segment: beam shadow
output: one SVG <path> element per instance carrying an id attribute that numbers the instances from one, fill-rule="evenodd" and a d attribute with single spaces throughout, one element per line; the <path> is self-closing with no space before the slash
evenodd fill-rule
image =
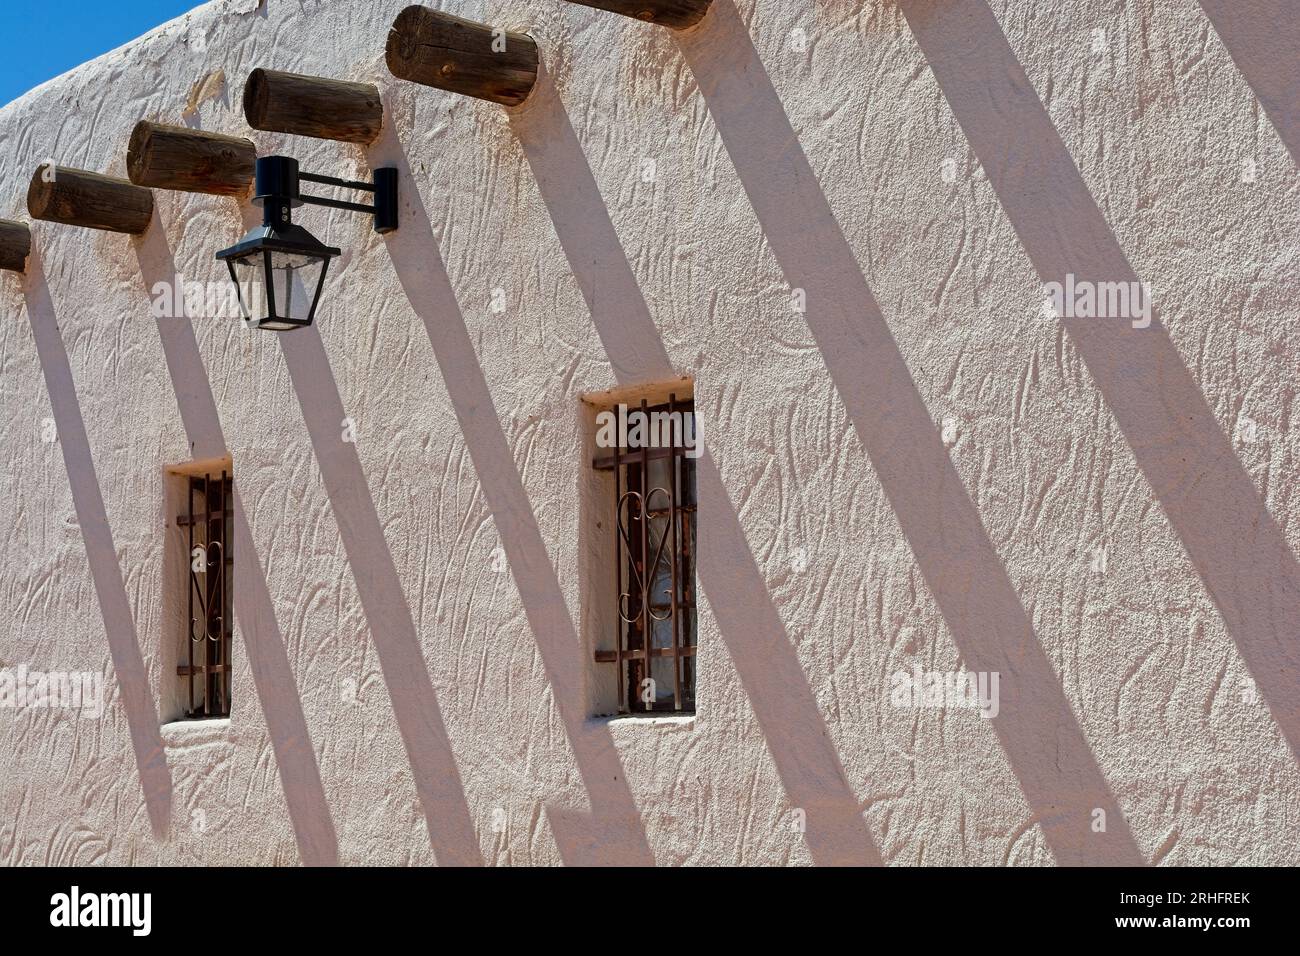
<path id="1" fill-rule="evenodd" d="M 830 738 L 808 681 L 756 563 L 715 461 L 707 449 L 697 462 L 698 497 L 708 520 L 699 537 L 698 573 L 791 805 L 805 811 L 805 839 L 814 862 L 820 865 L 879 865 L 882 860 Z M 676 374 L 619 240 L 579 142 L 552 82 L 543 74 L 529 102 L 511 115 L 510 124 L 522 145 L 545 204 L 618 381 L 626 385 L 666 378 Z"/>
<path id="2" fill-rule="evenodd" d="M 29 259 L 24 288 L 28 316 L 47 389 L 79 525 L 131 739 L 147 814 L 155 837 L 163 841 L 169 835 L 173 786 L 160 731 L 160 724 L 102 496 L 66 350 L 59 331 L 56 314 L 39 255 L 34 249 Z"/>
<path id="3" fill-rule="evenodd" d="M 235 577 L 234 607 L 257 696 L 262 707 L 301 861 L 308 866 L 330 866 L 338 863 L 337 839 L 299 694 L 243 504 L 237 475 L 234 484 L 234 513 Z M 161 318 L 155 320 L 182 421 L 194 458 L 220 457 L 228 452 L 211 388 L 190 319 Z M 136 241 L 136 255 L 147 291 L 159 282 L 173 283 L 178 273 L 156 208 L 153 221 L 143 238 Z"/>
<path id="4" fill-rule="evenodd" d="M 1214 603 L 1294 756 L 1300 759 L 1300 646 L 1293 631 L 1300 616 L 1300 565 L 1158 317 L 1146 329 L 1133 329 L 1127 319 L 1066 319 L 1061 321 L 1108 404 L 1135 457 Z M 898 4 L 1037 273 L 1045 281 L 1063 281 L 1067 273 L 1092 281 L 1135 282 L 1137 277 L 988 6 L 983 2 L 902 2 Z"/>
<path id="5" fill-rule="evenodd" d="M 429 217 L 417 190 L 411 187 L 404 196 L 403 227 L 386 239 L 394 270 L 413 311 L 423 322 L 534 638 L 590 804 L 590 812 L 547 807 L 547 815 L 563 860 L 569 865 L 653 865 L 654 859 L 610 729 L 602 722 L 588 721 L 583 686 L 586 658 L 511 449 L 503 431 L 489 389 L 435 239 Z M 392 133 L 388 151 L 396 157 L 401 182 L 414 184 L 407 157 Z"/>
<path id="6" fill-rule="evenodd" d="M 1200 6 L 1260 103 L 1296 164 L 1300 166 L 1300 20 L 1293 0 L 1200 0 Z"/>
<path id="7" fill-rule="evenodd" d="M 806 319 L 845 407 L 963 660 L 971 670 L 1001 673 L 1001 710 L 992 723 L 1037 823 L 1059 864 L 1142 864 L 1144 860 L 1008 574 L 951 459 L 898 346 L 803 151 L 739 15 L 730 0 L 716 0 L 701 28 L 678 39 L 760 224 L 790 286 L 806 290 Z M 1093 808 L 1104 808 L 1110 828 L 1104 833 L 1092 832 Z"/>
<path id="8" fill-rule="evenodd" d="M 279 341 L 374 643 L 399 730 L 408 757 L 431 844 L 440 866 L 483 865 L 484 861 L 449 738 L 410 609 L 369 488 L 369 484 L 354 444 L 342 440 L 341 429 L 346 413 L 317 326 L 280 334 Z"/>

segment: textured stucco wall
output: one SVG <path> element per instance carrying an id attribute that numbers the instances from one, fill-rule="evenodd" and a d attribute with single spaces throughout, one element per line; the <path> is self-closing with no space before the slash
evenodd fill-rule
<path id="1" fill-rule="evenodd" d="M 158 280 L 218 278 L 212 256 L 258 215 L 246 201 L 156 191 L 156 221 L 142 240 L 37 222 L 28 276 L 4 275 L 0 332 L 0 666 L 102 671 L 112 698 L 99 721 L 64 711 L 0 709 L 0 862 L 803 863 L 1300 863 L 1300 575 L 1296 454 L 1297 26 L 1280 2 L 718 0 L 705 22 L 684 36 L 564 2 L 448 2 L 450 13 L 529 31 L 541 44 L 547 77 L 517 111 L 396 81 L 382 63 L 386 31 L 402 2 L 214 2 L 0 109 L 0 215 L 23 219 L 26 181 L 42 159 L 123 175 L 127 135 L 141 117 L 235 134 L 338 176 L 400 166 L 403 226 L 382 240 L 360 216 L 312 208 L 297 219 L 345 252 L 315 329 L 283 336 L 248 332 L 236 321 L 152 319 L 149 290 Z M 691 375 L 708 450 L 701 467 L 699 716 L 692 722 L 589 721 L 592 633 L 602 619 L 583 393 Z M 228 452 L 237 473 L 236 701 L 231 726 L 159 731 L 165 644 L 175 641 L 163 465 Z M 370 149 L 246 130 L 239 104 L 244 77 L 257 66 L 377 82 L 387 107 L 385 133 Z M 1099 281 L 1145 280 L 1155 289 L 1155 322 L 1044 317 L 1042 286 L 1069 273 Z M 891 675 L 912 669 L 998 671 L 1000 714 L 892 706 Z"/>

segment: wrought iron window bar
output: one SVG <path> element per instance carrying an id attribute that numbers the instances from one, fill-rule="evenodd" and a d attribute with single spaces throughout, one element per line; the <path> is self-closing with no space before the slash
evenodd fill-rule
<path id="1" fill-rule="evenodd" d="M 229 717 L 231 704 L 232 589 L 233 557 L 230 532 L 233 515 L 233 484 L 225 470 L 218 476 L 207 474 L 187 477 L 187 513 L 177 517 L 177 524 L 188 531 L 187 561 L 189 580 L 185 663 L 178 665 L 177 672 L 186 684 L 187 718 L 194 719 Z"/>
<path id="2" fill-rule="evenodd" d="M 594 651 L 597 663 L 615 663 L 619 713 L 695 712 L 696 608 L 694 574 L 696 523 L 695 462 L 684 454 L 680 431 L 674 432 L 668 446 L 651 447 L 650 441 L 595 456 L 593 468 L 614 472 L 615 595 L 617 615 L 614 649 Z M 654 413 L 693 414 L 693 401 L 678 401 L 673 394 L 667 404 L 650 407 L 644 399 L 639 406 L 644 422 Z M 672 698 L 659 699 L 655 661 L 671 661 Z M 658 470 L 664 482 L 653 485 L 652 464 L 666 460 L 666 468 Z"/>

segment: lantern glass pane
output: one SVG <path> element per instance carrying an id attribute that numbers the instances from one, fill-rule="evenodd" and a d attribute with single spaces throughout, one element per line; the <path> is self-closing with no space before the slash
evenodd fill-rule
<path id="1" fill-rule="evenodd" d="M 277 317 L 303 323 L 308 322 L 322 268 L 326 260 L 320 257 L 278 252 L 271 252 L 271 278 L 273 289 L 274 312 Z"/>
<path id="2" fill-rule="evenodd" d="M 236 259 L 227 260 L 236 288 L 243 317 L 247 320 L 261 319 L 269 315 L 268 304 L 266 300 L 266 285 L 264 272 L 262 268 L 263 258 L 259 252 Z"/>

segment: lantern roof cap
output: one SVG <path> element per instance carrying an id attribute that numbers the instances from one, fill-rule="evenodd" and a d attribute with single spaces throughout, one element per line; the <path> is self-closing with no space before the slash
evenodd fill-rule
<path id="1" fill-rule="evenodd" d="M 238 243 L 216 253 L 216 258 L 223 261 L 242 258 L 261 251 L 289 253 L 327 259 L 339 256 L 342 250 L 324 244 L 307 230 L 297 224 L 287 223 L 282 225 L 263 224 L 255 227 L 245 234 Z"/>

